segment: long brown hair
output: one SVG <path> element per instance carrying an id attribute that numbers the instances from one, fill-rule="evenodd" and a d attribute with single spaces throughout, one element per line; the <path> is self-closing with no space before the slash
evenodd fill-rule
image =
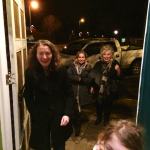
<path id="1" fill-rule="evenodd" d="M 39 40 L 32 48 L 29 53 L 28 67 L 33 70 L 37 70 L 37 69 L 41 68 L 41 66 L 37 59 L 36 54 L 37 56 L 37 47 L 41 45 L 48 46 L 52 53 L 52 58 L 51 62 L 49 66 L 49 70 L 51 70 L 52 71 L 57 69 L 60 63 L 60 56 L 58 51 L 55 45 L 51 42 L 47 40 Z"/>

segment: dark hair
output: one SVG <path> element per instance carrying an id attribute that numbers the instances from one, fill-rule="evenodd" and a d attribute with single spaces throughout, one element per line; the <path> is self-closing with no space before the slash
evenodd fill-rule
<path id="1" fill-rule="evenodd" d="M 85 58 L 87 58 L 87 53 L 85 51 L 81 50 L 80 52 L 79 50 L 76 54 L 76 58 L 78 58 L 80 54 L 84 54 Z"/>
<path id="2" fill-rule="evenodd" d="M 32 48 L 29 53 L 29 56 L 28 67 L 34 70 L 36 70 L 40 68 L 41 68 L 41 66 L 37 59 L 36 54 L 37 56 L 37 47 L 41 45 L 44 45 L 49 47 L 52 53 L 52 58 L 51 62 L 49 66 L 49 70 L 54 70 L 59 66 L 60 62 L 60 56 L 58 51 L 55 45 L 51 42 L 47 40 L 39 40 Z"/>
<path id="3" fill-rule="evenodd" d="M 122 145 L 129 149 L 130 150 L 143 150 L 143 129 L 135 124 L 134 122 L 127 120 L 121 120 L 117 121 L 114 121 L 109 124 L 99 135 L 98 141 L 101 143 L 101 141 L 106 149 L 107 150 L 107 142 L 111 140 L 114 137 L 111 135 L 115 135 L 118 138 Z"/>

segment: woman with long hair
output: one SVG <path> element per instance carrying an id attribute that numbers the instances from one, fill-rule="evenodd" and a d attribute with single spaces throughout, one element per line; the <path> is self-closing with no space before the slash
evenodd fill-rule
<path id="1" fill-rule="evenodd" d="M 84 114 L 82 109 L 84 105 L 88 104 L 92 102 L 92 100 L 89 89 L 89 85 L 90 81 L 89 74 L 91 69 L 91 65 L 88 63 L 87 58 L 87 54 L 83 51 L 78 51 L 76 55 L 76 57 L 73 63 L 69 66 L 68 70 L 68 74 L 72 84 L 75 98 L 74 112 L 73 117 L 73 124 L 75 131 L 75 136 L 78 136 L 80 133 L 81 125 L 82 121 L 87 120 L 88 120 L 87 116 Z"/>
<path id="2" fill-rule="evenodd" d="M 70 124 L 70 118 L 72 113 L 73 101 L 73 93 L 71 84 L 70 84 L 66 70 L 60 66 L 60 58 L 57 49 L 54 44 L 47 40 L 39 40 L 34 46 L 31 51 L 29 55 L 29 61 L 28 66 L 25 73 L 25 99 L 27 108 L 30 114 L 31 128 L 31 132 L 29 144 L 31 149 L 40 150 L 49 150 L 52 145 L 54 150 L 65 150 L 65 142 L 69 137 L 72 131 Z"/>

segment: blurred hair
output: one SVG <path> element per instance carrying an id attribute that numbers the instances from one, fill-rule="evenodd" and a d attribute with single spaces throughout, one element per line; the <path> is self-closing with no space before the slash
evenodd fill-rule
<path id="1" fill-rule="evenodd" d="M 113 137 L 113 135 L 115 135 L 124 147 L 125 147 L 130 150 L 143 150 L 143 129 L 135 124 L 134 122 L 127 120 L 120 120 L 118 121 L 113 121 L 107 126 L 106 127 L 99 135 L 98 140 L 99 144 L 102 143 L 102 144 L 105 148 L 107 150 L 107 145 L 108 141 L 110 141 Z"/>
<path id="2" fill-rule="evenodd" d="M 52 55 L 52 59 L 50 64 L 49 66 L 49 70 L 54 70 L 59 66 L 60 62 L 60 56 L 58 51 L 55 45 L 51 42 L 47 40 L 39 40 L 32 48 L 29 53 L 28 67 L 34 70 L 38 70 L 36 69 L 41 68 L 41 66 L 37 59 L 37 48 L 41 45 L 48 46 L 51 51 Z"/>
<path id="3" fill-rule="evenodd" d="M 86 52 L 81 50 L 82 51 L 78 51 L 76 54 L 76 58 L 78 58 L 80 54 L 82 54 L 86 57 L 84 58 L 87 58 L 87 53 Z"/>

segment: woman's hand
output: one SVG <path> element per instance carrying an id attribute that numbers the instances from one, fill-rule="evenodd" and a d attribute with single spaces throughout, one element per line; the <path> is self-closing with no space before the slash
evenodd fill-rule
<path id="1" fill-rule="evenodd" d="M 120 68 L 118 64 L 115 65 L 115 70 L 117 71 L 117 75 L 120 76 L 121 72 Z"/>
<path id="2" fill-rule="evenodd" d="M 70 119 L 69 116 L 64 116 L 66 115 L 62 116 L 62 117 L 61 121 L 60 126 L 65 126 L 69 123 Z"/>
<path id="3" fill-rule="evenodd" d="M 90 89 L 90 94 L 94 94 L 94 88 L 92 86 Z"/>

